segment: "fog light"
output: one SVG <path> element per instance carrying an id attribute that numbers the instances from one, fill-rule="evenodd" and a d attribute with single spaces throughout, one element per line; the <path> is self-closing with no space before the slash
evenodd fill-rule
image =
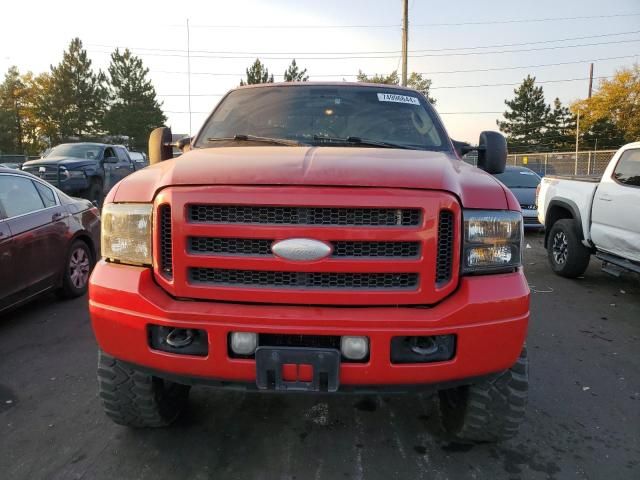
<path id="1" fill-rule="evenodd" d="M 369 350 L 368 338 L 359 336 L 343 336 L 341 339 L 341 352 L 344 357 L 351 360 L 361 360 L 368 356 Z"/>
<path id="2" fill-rule="evenodd" d="M 254 353 L 256 349 L 257 345 L 257 334 L 250 332 L 231 332 L 231 349 L 233 353 L 240 355 L 250 355 Z"/>

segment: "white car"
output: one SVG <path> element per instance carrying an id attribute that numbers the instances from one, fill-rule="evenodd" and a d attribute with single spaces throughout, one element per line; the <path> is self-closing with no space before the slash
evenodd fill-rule
<path id="1" fill-rule="evenodd" d="M 551 266 L 555 273 L 567 277 L 577 277 L 585 273 L 592 253 L 603 261 L 603 270 L 618 276 L 623 269 L 640 273 L 640 141 L 623 146 L 616 152 L 600 179 L 585 177 L 545 176 L 541 182 L 537 198 L 538 218 L 546 227 L 545 244 Z"/>

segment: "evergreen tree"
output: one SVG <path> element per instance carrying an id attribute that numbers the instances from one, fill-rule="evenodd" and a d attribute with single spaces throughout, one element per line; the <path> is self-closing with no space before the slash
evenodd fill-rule
<path id="1" fill-rule="evenodd" d="M 68 51 L 64 52 L 62 61 L 56 66 L 51 66 L 50 103 L 52 118 L 57 128 L 57 140 L 72 137 L 80 137 L 94 135 L 101 132 L 101 121 L 103 117 L 107 101 L 108 93 L 105 85 L 106 77 L 103 72 L 94 73 L 91 68 L 91 61 L 88 57 L 79 38 L 74 38 L 69 45 Z"/>
<path id="2" fill-rule="evenodd" d="M 568 107 L 563 106 L 559 98 L 554 98 L 553 107 L 550 111 L 546 125 L 545 140 L 545 149 L 558 151 L 570 149 L 574 144 L 575 138 L 576 118 L 570 111 Z"/>
<path id="3" fill-rule="evenodd" d="M 512 100 L 504 100 L 510 110 L 503 113 L 505 121 L 496 121 L 501 131 L 505 132 L 510 146 L 520 149 L 527 148 L 537 149 L 542 145 L 550 108 L 545 102 L 543 88 L 535 86 L 535 78 L 528 75 L 520 86 L 514 90 L 515 96 Z"/>
<path id="4" fill-rule="evenodd" d="M 436 105 L 436 99 L 430 96 L 430 89 L 432 81 L 430 79 L 424 78 L 422 74 L 413 71 L 407 80 L 407 86 L 416 90 L 420 92 L 428 99 L 431 104 Z"/>
<path id="5" fill-rule="evenodd" d="M 274 79 L 273 75 L 269 75 L 268 69 L 261 63 L 259 59 L 256 59 L 254 63 L 246 70 L 246 82 L 241 79 L 240 84 L 241 86 L 246 85 L 266 83 L 273 83 Z"/>
<path id="6" fill-rule="evenodd" d="M 0 151 L 11 153 L 23 153 L 24 98 L 26 91 L 17 67 L 13 66 L 8 69 L 4 80 L 0 85 Z"/>
<path id="7" fill-rule="evenodd" d="M 368 76 L 360 70 L 357 76 L 357 82 L 373 83 L 395 85 L 399 85 L 399 78 L 397 70 L 394 70 L 391 74 L 387 75 L 379 74 L 375 74 L 372 76 Z"/>
<path id="8" fill-rule="evenodd" d="M 626 143 L 624 131 L 621 131 L 611 119 L 605 118 L 600 118 L 589 125 L 585 132 L 582 127 L 582 119 L 581 122 L 580 147 L 583 149 L 595 149 L 599 150 L 606 149 L 617 149 Z"/>
<path id="9" fill-rule="evenodd" d="M 284 82 L 297 82 L 301 81 L 303 82 L 308 81 L 308 76 L 306 75 L 307 69 L 300 71 L 294 58 L 291 63 L 287 69 L 284 73 Z"/>
<path id="10" fill-rule="evenodd" d="M 107 132 L 112 135 L 121 135 L 130 137 L 130 144 L 139 148 L 145 148 L 149 133 L 156 127 L 164 124 L 166 118 L 157 99 L 155 90 L 148 77 L 149 69 L 145 68 L 141 59 L 126 49 L 121 53 L 117 48 L 111 55 L 111 62 L 108 68 L 109 78 L 109 109 L 105 115 L 104 126 Z"/>
<path id="11" fill-rule="evenodd" d="M 412 72 L 407 81 L 407 86 L 420 92 L 428 99 L 431 104 L 435 104 L 437 100 L 430 96 L 431 80 L 423 77 L 422 74 L 416 72 Z M 374 83 L 392 85 L 399 85 L 400 79 L 397 70 L 395 70 L 388 75 L 375 74 L 370 77 L 368 76 L 360 70 L 357 76 L 357 82 Z"/>

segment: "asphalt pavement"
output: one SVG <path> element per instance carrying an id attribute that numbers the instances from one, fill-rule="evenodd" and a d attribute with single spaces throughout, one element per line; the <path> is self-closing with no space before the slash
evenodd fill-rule
<path id="1" fill-rule="evenodd" d="M 203 387 L 192 388 L 189 413 L 174 426 L 161 430 L 132 430 L 112 424 L 104 415 L 97 394 L 95 374 L 97 355 L 85 298 L 63 302 L 50 295 L 0 317 L 0 479 L 298 479 L 519 479 L 640 479 L 640 278 L 629 274 L 617 279 L 601 272 L 599 262 L 593 260 L 583 279 L 569 280 L 555 276 L 548 267 L 539 233 L 526 235 L 525 268 L 532 291 L 532 314 L 528 342 L 530 365 L 530 398 L 526 419 L 517 438 L 500 444 L 464 445 L 453 443 L 441 434 L 431 398 L 415 395 L 366 397 L 354 396 L 289 396 L 217 391 Z"/>

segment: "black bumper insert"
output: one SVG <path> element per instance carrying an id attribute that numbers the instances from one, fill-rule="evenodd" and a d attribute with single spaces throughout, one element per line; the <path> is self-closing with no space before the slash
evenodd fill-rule
<path id="1" fill-rule="evenodd" d="M 255 352 L 256 366 L 256 386 L 261 390 L 293 391 L 310 392 L 335 392 L 339 389 L 340 352 L 336 349 L 316 349 L 292 347 L 259 347 Z M 312 381 L 287 381 L 283 379 L 282 369 L 285 364 L 306 365 L 311 365 L 313 372 Z"/>

